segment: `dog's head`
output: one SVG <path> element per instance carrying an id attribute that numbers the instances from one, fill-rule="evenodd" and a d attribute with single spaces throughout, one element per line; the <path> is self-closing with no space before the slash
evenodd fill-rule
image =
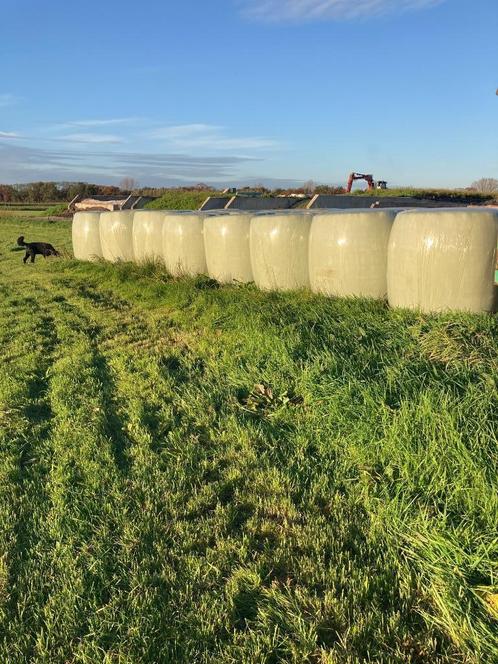
<path id="1" fill-rule="evenodd" d="M 24 243 L 24 236 L 20 236 L 17 240 L 17 244 L 20 246 L 22 246 Z"/>

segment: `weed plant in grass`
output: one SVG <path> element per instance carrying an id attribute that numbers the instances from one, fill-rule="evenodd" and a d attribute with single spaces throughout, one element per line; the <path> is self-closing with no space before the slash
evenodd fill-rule
<path id="1" fill-rule="evenodd" d="M 68 212 L 68 205 L 65 203 L 59 203 L 61 204 L 56 204 L 47 208 L 44 212 L 45 215 L 49 217 L 54 216 L 59 216 L 64 214 Z"/>
<path id="2" fill-rule="evenodd" d="M 461 315 L 428 316 L 389 310 L 383 302 L 327 299 L 304 292 L 266 294 L 250 286 L 220 287 L 206 278 L 170 279 L 158 265 L 86 264 L 70 260 L 47 260 L 24 266 L 13 244 L 18 235 L 35 235 L 69 251 L 71 231 L 66 223 L 38 223 L 14 219 L 0 224 L 0 641 L 0 662 L 82 662 L 87 663 L 228 662 L 498 662 L 497 344 L 497 317 Z"/>

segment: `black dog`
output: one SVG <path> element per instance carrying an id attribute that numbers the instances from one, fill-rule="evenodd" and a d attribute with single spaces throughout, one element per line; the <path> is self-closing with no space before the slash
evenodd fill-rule
<path id="1" fill-rule="evenodd" d="M 52 244 L 47 243 L 43 242 L 34 242 L 28 243 L 24 241 L 24 236 L 20 236 L 17 241 L 17 244 L 26 248 L 26 253 L 23 259 L 23 263 L 26 263 L 29 257 L 31 259 L 31 263 L 35 263 L 35 256 L 38 254 L 44 256 L 45 258 L 48 256 L 60 256 L 60 253 L 54 248 Z"/>

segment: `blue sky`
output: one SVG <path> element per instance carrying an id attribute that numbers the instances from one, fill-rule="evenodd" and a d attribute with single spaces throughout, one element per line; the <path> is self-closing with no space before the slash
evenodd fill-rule
<path id="1" fill-rule="evenodd" d="M 301 183 L 310 179 L 320 183 L 343 184 L 351 170 L 370 172 L 393 185 L 462 187 L 481 177 L 498 177 L 498 4 L 496 0 L 189 0 L 178 1 L 86 0 L 85 4 L 61 0 L 2 0 L 2 39 L 0 43 L 0 182 L 23 182 L 42 179 L 118 182 L 124 177 L 133 177 L 142 185 L 168 186 L 201 182 L 218 185 Z"/>

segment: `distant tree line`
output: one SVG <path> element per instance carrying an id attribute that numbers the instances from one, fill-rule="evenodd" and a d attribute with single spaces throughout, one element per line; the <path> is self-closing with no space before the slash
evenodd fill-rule
<path id="1" fill-rule="evenodd" d="M 156 188 L 148 187 L 139 187 L 133 178 L 124 178 L 119 186 L 103 185 L 81 182 L 36 182 L 10 185 L 6 184 L 0 184 L 0 203 L 47 203 L 68 202 L 78 195 L 89 197 L 100 195 L 109 196 L 128 194 L 159 197 L 172 190 L 181 191 L 204 191 L 211 192 L 213 188 L 206 184 L 201 183 L 191 186 L 169 188 L 165 187 Z"/>
<path id="2" fill-rule="evenodd" d="M 37 182 L 9 185 L 0 183 L 0 203 L 48 203 L 69 202 L 77 195 L 88 197 L 100 195 L 111 196 L 132 194 L 159 198 L 175 193 L 189 192 L 211 194 L 221 193 L 214 190 L 212 186 L 204 183 L 181 187 L 139 187 L 137 182 L 132 178 L 124 178 L 119 186 L 94 184 L 82 182 Z M 478 202 L 494 198 L 498 195 L 498 180 L 493 178 L 482 178 L 466 189 L 452 190 L 399 189 L 377 190 L 375 195 L 399 195 Z M 270 189 L 261 184 L 250 187 L 237 188 L 239 192 L 249 191 L 258 192 L 263 196 L 301 194 L 307 195 L 320 194 L 336 195 L 345 193 L 345 189 L 340 186 L 317 185 L 310 179 L 301 187 Z M 361 190 L 354 193 L 361 196 Z"/>
<path id="3" fill-rule="evenodd" d="M 113 195 L 122 193 L 118 186 L 99 185 L 80 182 L 31 182 L 33 183 L 9 185 L 0 184 L 0 203 L 44 203 L 67 202 L 73 199 L 76 195 L 81 194 L 85 196 L 106 195 Z"/>
<path id="4" fill-rule="evenodd" d="M 93 184 L 82 182 L 36 182 L 10 185 L 0 184 L 0 203 L 46 203 L 69 202 L 77 195 L 88 197 L 99 195 L 107 196 L 129 194 L 155 197 L 159 198 L 173 191 L 184 192 L 206 192 L 206 194 L 218 193 L 210 185 L 203 183 L 180 187 L 139 187 L 136 181 L 131 178 L 124 178 L 118 186 Z M 345 188 L 325 185 L 316 185 L 311 181 L 307 181 L 303 187 L 269 189 L 261 184 L 250 187 L 237 188 L 237 191 L 242 192 L 248 191 L 257 192 L 265 196 L 299 194 L 311 195 L 315 193 L 320 194 L 340 194 L 345 192 Z"/>

